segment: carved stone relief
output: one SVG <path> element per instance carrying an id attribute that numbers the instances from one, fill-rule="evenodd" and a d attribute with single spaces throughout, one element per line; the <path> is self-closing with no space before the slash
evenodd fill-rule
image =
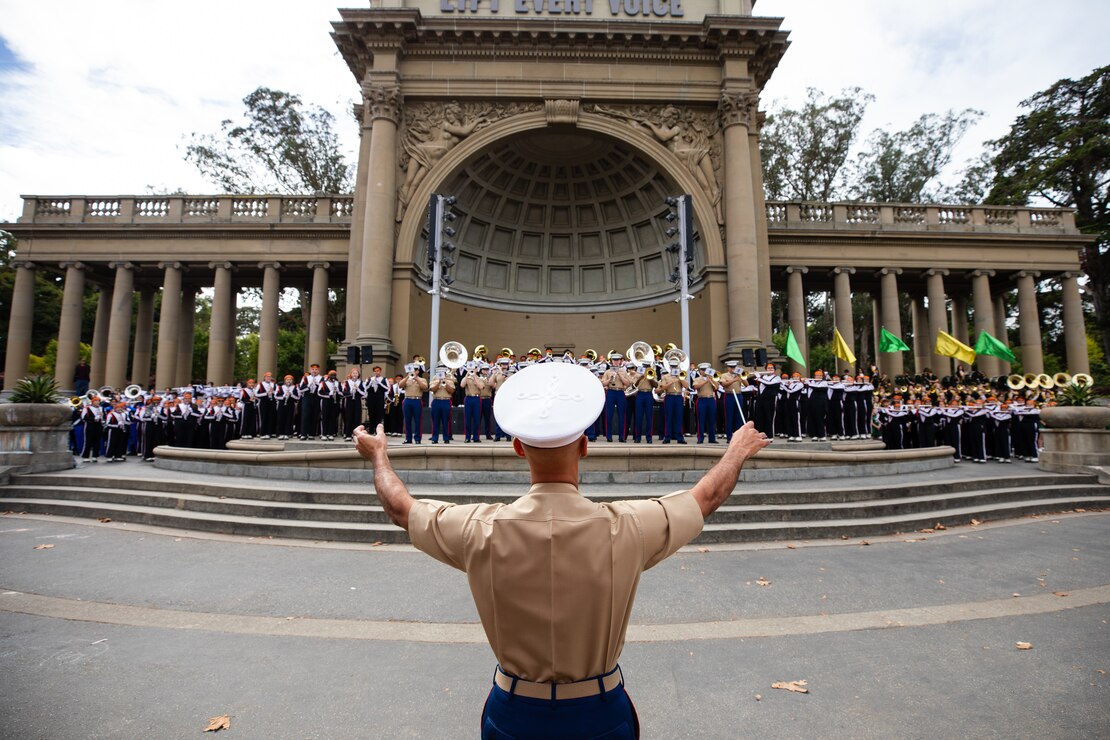
<path id="1" fill-rule="evenodd" d="M 634 128 L 645 130 L 668 149 L 691 173 L 714 206 L 718 223 L 723 223 L 721 203 L 720 171 L 722 166 L 722 144 L 717 112 L 678 107 L 669 105 L 591 106 L 594 113 L 623 121 Z"/>

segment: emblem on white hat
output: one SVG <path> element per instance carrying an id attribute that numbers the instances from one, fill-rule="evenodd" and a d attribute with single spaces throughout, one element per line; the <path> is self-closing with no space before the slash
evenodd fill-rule
<path id="1" fill-rule="evenodd" d="M 529 446 L 544 448 L 555 448 L 570 444 L 579 438 L 588 427 L 596 421 L 602 410 L 605 399 L 604 391 L 592 372 L 578 365 L 559 362 L 537 364 L 520 370 L 506 381 L 497 391 L 494 402 L 494 417 L 502 430 Z"/>

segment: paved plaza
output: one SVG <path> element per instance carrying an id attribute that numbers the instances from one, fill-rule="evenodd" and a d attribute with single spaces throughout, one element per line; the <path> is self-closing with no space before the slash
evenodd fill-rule
<path id="1" fill-rule="evenodd" d="M 0 519 L 0 665 L 4 698 L 0 719 L 6 738 L 195 738 L 214 715 L 231 714 L 231 738 L 473 738 L 494 664 L 462 575 L 405 546 L 281 542 L 13 513 Z M 824 737 L 1107 737 L 1110 726 L 1110 513 L 1034 517 L 996 524 L 860 540 L 687 548 L 643 576 L 622 663 L 647 738 Z M 808 695 L 773 689 L 772 682 L 807 680 Z"/>

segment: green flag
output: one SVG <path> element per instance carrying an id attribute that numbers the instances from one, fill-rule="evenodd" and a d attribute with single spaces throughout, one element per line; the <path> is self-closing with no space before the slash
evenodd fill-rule
<path id="1" fill-rule="evenodd" d="M 975 348 L 976 354 L 994 356 L 1005 360 L 1010 363 L 1016 362 L 1016 357 L 1007 346 L 986 331 L 981 331 L 978 336 Z"/>
<path id="2" fill-rule="evenodd" d="M 886 352 L 909 351 L 910 347 L 903 342 L 900 338 L 884 328 L 881 329 L 881 334 L 879 344 L 879 352 Z"/>
<path id="3" fill-rule="evenodd" d="M 788 327 L 788 330 L 785 343 L 785 353 L 787 357 L 805 368 L 806 364 L 804 356 L 797 341 L 792 332 L 792 328 Z"/>

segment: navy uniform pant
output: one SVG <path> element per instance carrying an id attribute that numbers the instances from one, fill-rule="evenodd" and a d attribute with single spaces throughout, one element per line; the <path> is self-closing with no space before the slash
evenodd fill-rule
<path id="1" fill-rule="evenodd" d="M 466 441 L 479 442 L 481 408 L 482 399 L 478 396 L 466 396 L 464 400 L 464 437 Z"/>
<path id="2" fill-rule="evenodd" d="M 646 441 L 650 444 L 652 440 L 652 415 L 654 407 L 654 401 L 651 391 L 638 391 L 634 398 L 634 420 L 633 429 L 635 442 L 640 442 L 642 437 L 646 437 Z"/>
<path id="3" fill-rule="evenodd" d="M 402 405 L 406 441 L 411 442 L 415 440 L 418 444 L 421 440 L 421 422 L 422 406 L 419 398 L 405 398 Z"/>
<path id="4" fill-rule="evenodd" d="M 606 433 L 607 441 L 612 442 L 614 431 L 616 431 L 621 441 L 626 441 L 626 430 L 625 423 L 626 419 L 627 399 L 623 390 L 608 389 L 606 393 L 605 414 L 607 426 Z M 618 417 L 614 424 L 614 416 Z"/>
<path id="5" fill-rule="evenodd" d="M 492 439 L 491 427 L 493 416 L 493 401 L 492 397 L 481 397 L 481 419 L 479 432 L 484 435 L 487 439 Z"/>
<path id="6" fill-rule="evenodd" d="M 639 724 L 635 709 L 622 684 L 603 695 L 554 701 L 512 695 L 497 686 L 493 687 L 487 699 L 482 716 L 481 737 L 485 740 L 571 740 L 603 737 L 607 740 L 636 740 L 639 736 Z"/>
<path id="7" fill-rule="evenodd" d="M 682 415 L 684 410 L 684 403 L 681 394 L 674 394 L 665 396 L 664 406 L 665 422 L 665 436 L 667 440 L 683 441 Z"/>
<path id="8" fill-rule="evenodd" d="M 743 411 L 741 396 L 733 391 L 725 394 L 723 401 L 725 409 L 725 427 L 726 439 L 730 441 L 734 432 L 746 423 Z"/>
<path id="9" fill-rule="evenodd" d="M 697 438 L 700 444 L 707 434 L 710 443 L 716 443 L 716 398 L 710 397 L 698 397 L 696 403 L 698 426 Z"/>
<path id="10" fill-rule="evenodd" d="M 450 442 L 451 438 L 450 422 L 451 420 L 451 403 L 449 399 L 433 399 L 431 407 L 432 435 L 432 442 L 437 442 L 441 433 L 445 442 Z"/>

